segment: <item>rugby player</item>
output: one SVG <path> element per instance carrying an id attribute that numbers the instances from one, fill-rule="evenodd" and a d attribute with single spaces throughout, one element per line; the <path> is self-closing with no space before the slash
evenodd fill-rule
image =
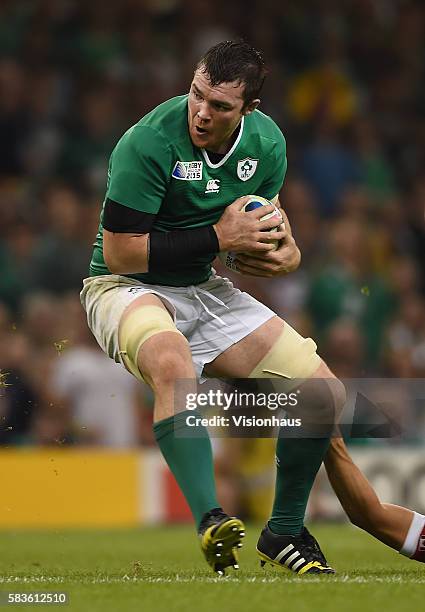
<path id="1" fill-rule="evenodd" d="M 221 250 L 237 252 L 239 272 L 259 277 L 274 277 L 292 272 L 300 264 L 300 253 L 278 198 L 287 166 L 285 139 L 273 120 L 258 110 L 259 94 L 267 71 L 260 53 L 244 42 L 225 41 L 211 48 L 197 64 L 188 95 L 177 96 L 160 104 L 124 134 L 111 154 L 106 192 L 88 278 L 84 282 L 81 298 L 91 329 L 102 349 L 139 379 L 147 382 L 155 393 L 154 432 L 158 445 L 191 509 L 207 561 L 216 573 L 223 574 L 227 566 L 238 567 L 237 548 L 241 546 L 245 527 L 240 519 L 226 515 L 217 500 L 210 440 L 206 429 L 195 437 L 186 422 L 187 413 L 183 402 L 178 405 L 175 392 L 179 381 L 201 382 L 205 377 L 244 378 L 282 377 L 317 380 L 317 391 L 324 411 L 330 407 L 336 419 L 345 401 L 345 390 L 316 352 L 314 340 L 302 337 L 274 312 L 215 273 L 210 264 Z M 276 494 L 271 516 L 258 541 L 257 549 L 262 561 L 268 561 L 298 573 L 333 573 L 317 543 L 304 526 L 305 508 L 314 479 L 329 447 L 329 436 L 303 439 L 278 438 L 276 451 L 277 461 Z M 272 205 L 246 214 L 241 211 L 248 194 L 256 194 L 269 200 L 281 210 L 284 225 L 275 217 L 264 221 L 260 217 L 274 210 Z M 347 465 L 339 453 L 328 455 L 333 471 L 345 475 Z M 271 241 L 280 241 L 275 251 Z"/>

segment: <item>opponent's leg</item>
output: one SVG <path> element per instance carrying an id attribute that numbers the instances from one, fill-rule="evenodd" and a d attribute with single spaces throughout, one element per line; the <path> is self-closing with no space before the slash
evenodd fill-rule
<path id="1" fill-rule="evenodd" d="M 196 376 L 188 342 L 177 329 L 160 299 L 152 295 L 146 295 L 133 302 L 125 312 L 120 325 L 120 346 L 124 362 L 130 371 L 139 378 L 143 378 L 152 388 L 155 396 L 154 411 L 154 433 L 161 451 L 188 503 L 201 536 L 201 545 L 209 564 L 221 575 L 229 564 L 237 567 L 236 550 L 244 534 L 243 523 L 237 519 L 228 517 L 220 508 L 216 495 L 211 445 L 207 429 L 201 425 L 196 426 L 196 436 L 193 429 L 186 421 L 189 414 L 193 416 L 193 412 L 184 411 L 184 406 L 177 406 L 176 383 L 183 378 L 192 389 L 188 391 L 196 391 Z"/>
<path id="2" fill-rule="evenodd" d="M 334 437 L 324 459 L 325 466 L 329 480 L 344 510 L 352 523 L 366 531 L 374 537 L 405 555 L 416 560 L 425 562 L 425 549 L 423 545 L 425 538 L 425 517 L 406 508 L 391 504 L 381 503 L 369 482 L 352 460 L 342 438 Z"/>

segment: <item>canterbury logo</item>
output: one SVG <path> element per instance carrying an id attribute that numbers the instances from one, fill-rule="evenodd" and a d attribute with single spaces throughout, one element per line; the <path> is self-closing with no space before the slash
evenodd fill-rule
<path id="1" fill-rule="evenodd" d="M 205 193 L 218 193 L 220 189 L 220 180 L 218 179 L 209 179 L 207 183 L 205 191 Z"/>

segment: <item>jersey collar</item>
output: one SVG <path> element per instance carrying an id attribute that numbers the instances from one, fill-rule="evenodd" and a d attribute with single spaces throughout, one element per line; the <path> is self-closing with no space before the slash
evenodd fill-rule
<path id="1" fill-rule="evenodd" d="M 201 149 L 202 154 L 208 167 L 215 169 L 221 167 L 230 157 L 236 149 L 241 139 L 244 127 L 244 116 L 242 116 L 238 135 L 230 150 L 227 153 L 218 163 L 214 164 L 211 162 L 205 149 Z"/>

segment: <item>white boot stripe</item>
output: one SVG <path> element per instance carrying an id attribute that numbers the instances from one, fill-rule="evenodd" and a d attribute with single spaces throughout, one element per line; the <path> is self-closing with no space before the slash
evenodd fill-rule
<path id="1" fill-rule="evenodd" d="M 294 564 L 291 569 L 294 571 L 296 571 L 301 565 L 305 564 L 305 560 L 306 559 L 302 558 L 295 563 Z"/>
<path id="2" fill-rule="evenodd" d="M 294 545 L 290 544 L 288 546 L 279 553 L 278 554 L 275 558 L 274 560 L 279 563 L 281 559 L 293 549 L 294 549 Z"/>
<path id="3" fill-rule="evenodd" d="M 296 551 L 288 557 L 284 562 L 285 565 L 289 567 L 292 561 L 294 561 L 298 556 L 299 558 L 300 554 L 298 551 Z"/>

